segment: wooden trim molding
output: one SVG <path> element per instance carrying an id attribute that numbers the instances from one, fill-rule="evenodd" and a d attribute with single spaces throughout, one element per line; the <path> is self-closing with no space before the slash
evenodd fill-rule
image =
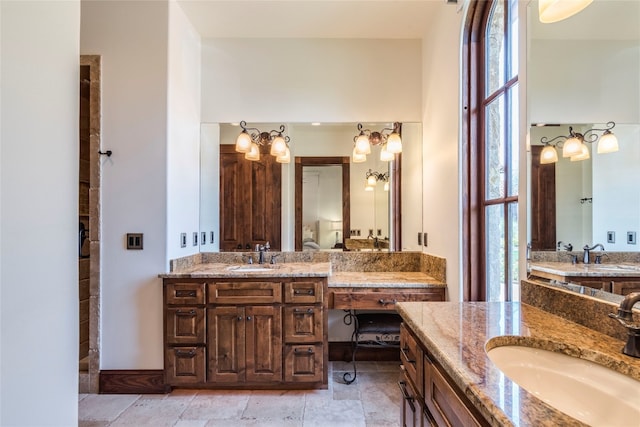
<path id="1" fill-rule="evenodd" d="M 165 394 L 170 392 L 171 388 L 165 384 L 164 375 L 164 370 L 102 370 L 99 374 L 99 393 L 104 394 Z"/>

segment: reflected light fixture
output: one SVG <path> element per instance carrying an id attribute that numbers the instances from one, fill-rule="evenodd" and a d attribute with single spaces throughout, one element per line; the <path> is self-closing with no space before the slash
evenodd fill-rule
<path id="1" fill-rule="evenodd" d="M 590 155 L 587 143 L 592 144 L 597 142 L 597 153 L 602 154 L 615 152 L 619 150 L 619 146 L 617 138 L 611 131 L 615 126 L 615 122 L 608 122 L 605 129 L 595 128 L 589 129 L 583 133 L 574 132 L 572 127 L 569 127 L 569 136 L 561 135 L 551 139 L 543 136 L 540 141 L 544 146 L 541 153 L 540 160 L 540 164 L 548 164 L 558 162 L 558 156 L 556 148 L 562 148 L 562 157 L 569 157 L 571 161 L 577 161 L 589 159 Z M 603 132 L 601 136 L 595 132 Z"/>
<path id="2" fill-rule="evenodd" d="M 568 18 L 576 14 L 584 9 L 591 4 L 594 0 L 539 0 L 538 5 L 540 22 L 545 23 L 554 23 Z"/>
<path id="3" fill-rule="evenodd" d="M 276 157 L 276 161 L 280 163 L 290 163 L 289 137 L 283 134 L 285 131 L 285 126 L 281 124 L 278 130 L 273 130 L 266 132 L 261 131 L 256 128 L 247 127 L 246 121 L 241 121 L 239 125 L 242 129 L 236 140 L 235 150 L 241 153 L 245 153 L 245 158 L 252 161 L 256 161 L 260 159 L 260 146 L 270 145 L 270 155 Z"/>
<path id="4" fill-rule="evenodd" d="M 366 156 L 371 153 L 371 146 L 381 146 L 380 156 L 380 160 L 385 161 L 393 161 L 396 153 L 402 153 L 401 128 L 400 122 L 395 122 L 392 128 L 384 128 L 379 131 L 372 131 L 369 129 L 364 129 L 360 122 L 357 126 L 359 133 L 353 138 L 354 146 L 352 160 L 355 164 L 366 161 Z"/>
<path id="5" fill-rule="evenodd" d="M 382 173 L 369 169 L 365 175 L 366 182 L 365 191 L 373 191 L 376 185 L 379 181 L 384 183 L 384 191 L 389 191 L 389 172 Z"/>

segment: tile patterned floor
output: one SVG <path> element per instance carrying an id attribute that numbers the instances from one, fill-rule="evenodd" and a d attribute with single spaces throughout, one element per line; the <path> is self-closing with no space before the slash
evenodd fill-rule
<path id="1" fill-rule="evenodd" d="M 351 385 L 345 385 L 341 377 L 352 365 L 341 362 L 330 362 L 328 390 L 281 391 L 226 391 L 204 390 L 175 390 L 167 395 L 108 395 L 80 394 L 79 399 L 79 427 L 153 426 L 188 427 L 244 426 L 275 427 L 399 427 L 400 404 L 401 398 L 397 384 L 399 373 L 399 362 L 358 362 L 358 379 Z"/>

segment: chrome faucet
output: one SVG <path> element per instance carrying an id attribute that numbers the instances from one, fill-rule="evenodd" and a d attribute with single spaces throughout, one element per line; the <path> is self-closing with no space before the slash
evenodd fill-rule
<path id="1" fill-rule="evenodd" d="M 264 258 L 265 252 L 266 252 L 270 250 L 270 244 L 268 240 L 264 245 L 256 245 L 256 251 L 259 252 L 259 258 L 258 263 L 260 264 L 264 264 L 265 260 L 265 256 Z"/>
<path id="2" fill-rule="evenodd" d="M 628 339 L 622 351 L 623 353 L 632 357 L 640 358 L 640 322 L 634 322 L 633 317 L 633 307 L 640 299 L 640 292 L 633 292 L 625 296 L 625 297 L 620 304 L 617 314 L 610 313 L 609 316 L 618 320 L 621 324 L 627 328 L 628 332 Z"/>
<path id="3" fill-rule="evenodd" d="M 600 247 L 603 251 L 605 250 L 602 244 L 598 243 L 591 247 L 587 246 L 586 244 L 583 248 L 584 251 L 583 256 L 583 263 L 585 264 L 589 264 L 590 262 L 590 251 L 596 249 L 594 248 Z"/>

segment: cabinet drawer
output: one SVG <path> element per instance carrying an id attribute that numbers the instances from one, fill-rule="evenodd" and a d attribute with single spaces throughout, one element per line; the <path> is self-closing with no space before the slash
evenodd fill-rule
<path id="1" fill-rule="evenodd" d="M 166 303 L 170 305 L 193 305 L 204 304 L 205 300 L 204 295 L 204 283 L 170 283 L 165 285 L 165 291 Z"/>
<path id="2" fill-rule="evenodd" d="M 205 312 L 204 308 L 194 307 L 167 307 L 166 312 L 166 342 L 169 344 L 197 344 L 205 342 Z"/>
<path id="3" fill-rule="evenodd" d="M 315 281 L 307 281 L 303 282 L 288 282 L 284 284 L 285 292 L 285 303 L 321 303 L 323 300 L 323 282 Z"/>
<path id="4" fill-rule="evenodd" d="M 208 303 L 221 304 L 261 304 L 278 303 L 282 302 L 282 284 L 279 282 L 220 282 L 208 284 Z"/>
<path id="5" fill-rule="evenodd" d="M 170 347 L 165 350 L 165 380 L 168 385 L 181 385 L 201 383 L 205 382 L 205 347 Z"/>
<path id="6" fill-rule="evenodd" d="M 385 289 L 384 292 L 374 288 L 369 291 L 347 291 L 337 290 L 333 292 L 333 300 L 331 308 L 336 309 L 360 309 L 381 310 L 395 310 L 395 303 L 400 302 L 429 301 L 444 301 L 444 289 L 442 288 L 410 291 Z"/>
<path id="7" fill-rule="evenodd" d="M 611 292 L 621 295 L 627 295 L 632 292 L 640 292 L 640 281 L 611 281 L 612 287 Z"/>
<path id="8" fill-rule="evenodd" d="M 286 382 L 323 382 L 324 371 L 323 360 L 324 360 L 323 353 L 324 348 L 322 344 L 315 344 L 313 345 L 289 345 L 285 346 L 285 373 L 284 378 Z"/>
<path id="9" fill-rule="evenodd" d="M 284 310 L 284 332 L 285 342 L 299 343 L 320 342 L 323 340 L 323 308 L 320 306 L 286 306 Z"/>
<path id="10" fill-rule="evenodd" d="M 414 336 L 409 331 L 403 322 L 400 327 L 400 355 L 402 366 L 408 378 L 418 390 L 422 390 L 423 386 L 423 353 Z"/>
<path id="11" fill-rule="evenodd" d="M 402 372 L 400 381 L 398 383 L 400 390 L 402 399 L 401 406 L 401 413 L 400 415 L 401 427 L 421 427 L 421 406 L 419 400 L 419 395 L 416 391 L 411 383 L 406 376 L 406 372 Z"/>

